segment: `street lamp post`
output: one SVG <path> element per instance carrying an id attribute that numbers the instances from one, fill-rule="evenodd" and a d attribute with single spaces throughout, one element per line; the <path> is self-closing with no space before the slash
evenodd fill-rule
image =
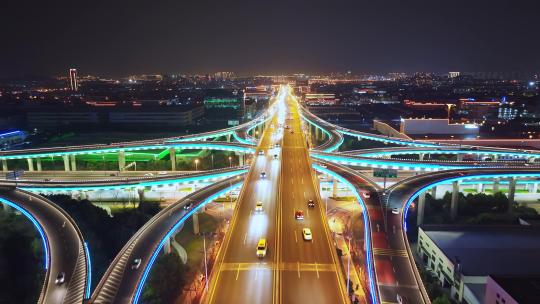
<path id="1" fill-rule="evenodd" d="M 208 290 L 208 271 L 207 260 L 206 243 L 206 232 L 203 232 L 203 242 L 204 254 L 205 272 L 205 287 L 206 293 Z"/>
<path id="2" fill-rule="evenodd" d="M 198 171 L 198 167 L 199 159 L 195 159 L 195 168 L 196 170 L 194 171 Z"/>

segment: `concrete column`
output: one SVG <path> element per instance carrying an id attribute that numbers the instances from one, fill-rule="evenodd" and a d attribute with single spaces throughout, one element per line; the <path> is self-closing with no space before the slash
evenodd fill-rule
<path id="1" fill-rule="evenodd" d="M 2 170 L 5 172 L 9 171 L 7 163 L 7 159 L 2 159 Z"/>
<path id="2" fill-rule="evenodd" d="M 120 150 L 118 153 L 118 159 L 119 171 L 124 171 L 126 164 L 125 156 L 125 152 L 124 150 Z"/>
<path id="3" fill-rule="evenodd" d="M 509 179 L 508 198 L 509 205 L 508 212 L 508 213 L 512 213 L 513 211 L 513 206 L 515 202 L 515 197 L 516 183 L 516 179 L 513 177 Z"/>
<path id="4" fill-rule="evenodd" d="M 316 135 L 315 139 L 316 137 L 316 140 L 319 140 L 320 138 L 320 134 L 319 136 L 320 131 L 319 128 L 315 128 Z"/>
<path id="5" fill-rule="evenodd" d="M 333 181 L 333 196 L 334 198 L 338 196 L 338 180 L 334 178 Z"/>
<path id="6" fill-rule="evenodd" d="M 176 171 L 176 150 L 173 148 L 169 148 L 170 159 L 171 163 L 171 169 L 172 171 Z"/>
<path id="7" fill-rule="evenodd" d="M 436 198 L 437 192 L 437 186 L 435 186 L 431 188 L 431 196 L 434 198 Z"/>
<path id="8" fill-rule="evenodd" d="M 229 143 L 231 140 L 231 134 L 227 134 L 226 137 L 226 139 Z"/>
<path id="9" fill-rule="evenodd" d="M 494 154 L 492 158 L 494 162 L 495 161 L 498 161 L 498 155 L 496 154 Z"/>
<path id="10" fill-rule="evenodd" d="M 528 160 L 529 163 L 534 163 L 535 162 L 535 158 L 534 157 L 530 157 Z"/>
<path id="11" fill-rule="evenodd" d="M 33 159 L 31 158 L 27 158 L 28 167 L 28 171 L 34 171 Z"/>
<path id="12" fill-rule="evenodd" d="M 493 181 L 493 185 L 492 190 L 493 194 L 497 192 L 499 192 L 499 188 L 500 180 L 499 178 L 494 178 Z"/>
<path id="13" fill-rule="evenodd" d="M 419 196 L 418 198 L 417 213 L 417 225 L 419 226 L 423 224 L 424 215 L 425 203 L 426 192 L 422 192 Z"/>
<path id="14" fill-rule="evenodd" d="M 477 193 L 482 193 L 483 191 L 483 185 L 482 183 L 478 183 L 477 186 Z"/>
<path id="15" fill-rule="evenodd" d="M 143 203 L 144 199 L 144 188 L 138 188 L 137 190 L 139 198 L 139 203 Z"/>
<path id="16" fill-rule="evenodd" d="M 422 161 L 424 160 L 424 153 L 420 153 L 419 156 L 419 160 Z"/>
<path id="17" fill-rule="evenodd" d="M 39 158 L 36 159 L 37 167 L 37 171 L 42 171 L 42 166 L 41 159 Z"/>
<path id="18" fill-rule="evenodd" d="M 244 155 L 241 153 L 237 152 L 235 153 L 238 157 L 239 161 L 239 166 L 244 166 Z"/>
<path id="19" fill-rule="evenodd" d="M 82 200 L 87 199 L 87 193 L 84 191 L 80 191 L 80 199 Z"/>
<path id="20" fill-rule="evenodd" d="M 167 238 L 165 242 L 164 243 L 163 249 L 165 254 L 167 254 L 171 253 L 171 242 L 170 238 Z"/>
<path id="21" fill-rule="evenodd" d="M 537 193 L 538 189 L 538 183 L 534 182 L 536 183 L 534 183 L 531 185 L 531 189 L 530 192 L 533 193 Z"/>
<path id="22" fill-rule="evenodd" d="M 70 155 L 71 169 L 71 171 L 77 171 L 76 162 L 76 156 L 74 155 Z"/>
<path id="23" fill-rule="evenodd" d="M 62 158 L 63 158 L 64 166 L 64 170 L 66 171 L 70 171 L 70 168 L 69 159 L 68 155 L 63 155 Z"/>
<path id="24" fill-rule="evenodd" d="M 194 212 L 192 216 L 193 220 L 193 233 L 196 235 L 198 235 L 200 231 L 199 221 L 198 216 L 198 212 Z"/>
<path id="25" fill-rule="evenodd" d="M 463 161 L 463 154 L 457 154 L 457 161 L 461 161 L 459 162 Z"/>
<path id="26" fill-rule="evenodd" d="M 452 181 L 452 187 L 451 206 L 451 218 L 454 219 L 457 217 L 458 209 L 459 188 L 459 184 L 458 181 L 454 181 L 453 183 Z"/>

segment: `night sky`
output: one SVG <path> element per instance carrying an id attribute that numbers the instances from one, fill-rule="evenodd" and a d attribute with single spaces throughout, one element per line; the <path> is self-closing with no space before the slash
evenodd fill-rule
<path id="1" fill-rule="evenodd" d="M 212 73 L 216 71 L 233 71 L 239 74 L 276 74 L 296 72 L 317 73 L 351 70 L 356 74 L 427 71 L 439 72 L 455 71 L 511 71 L 540 72 L 540 1 L 494 0 L 438 1 L 398 0 L 394 1 L 368 0 L 341 1 L 337 0 L 275 1 L 252 0 L 248 1 L 209 1 L 201 0 L 147 1 L 133 0 L 81 1 L 5 0 L 0 2 L 0 76 L 43 75 L 66 74 L 69 67 L 76 67 L 82 75 L 123 76 L 136 73 Z"/>

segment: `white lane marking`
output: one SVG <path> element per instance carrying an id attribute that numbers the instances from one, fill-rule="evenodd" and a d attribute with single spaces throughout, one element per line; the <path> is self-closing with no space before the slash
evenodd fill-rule
<path id="1" fill-rule="evenodd" d="M 295 229 L 294 232 L 295 240 L 296 244 L 298 241 L 297 237 L 297 233 Z"/>
<path id="2" fill-rule="evenodd" d="M 294 184 L 293 181 L 295 179 L 291 178 L 291 184 Z"/>
<path id="3" fill-rule="evenodd" d="M 247 238 L 247 233 L 246 231 L 244 238 L 244 241 L 243 242 L 245 246 Z"/>
<path id="4" fill-rule="evenodd" d="M 255 272 L 255 282 L 257 280 L 258 276 L 258 267 L 256 267 Z"/>
<path id="5" fill-rule="evenodd" d="M 240 269 L 240 264 L 238 264 L 236 278 L 235 280 L 238 280 Z"/>
<path id="6" fill-rule="evenodd" d="M 315 261 L 315 267 L 318 280 L 319 278 L 319 276 L 318 265 Z"/>
<path id="7" fill-rule="evenodd" d="M 300 264 L 301 263 L 297 262 L 297 268 L 298 278 L 300 278 Z"/>
<path id="8" fill-rule="evenodd" d="M 306 198 L 306 192 L 304 190 L 304 198 Z"/>
<path id="9" fill-rule="evenodd" d="M 304 184 L 304 181 L 302 176 L 301 181 L 301 183 Z"/>

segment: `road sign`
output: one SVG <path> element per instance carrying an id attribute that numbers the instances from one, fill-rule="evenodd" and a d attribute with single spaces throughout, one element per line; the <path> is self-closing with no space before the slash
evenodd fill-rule
<path id="1" fill-rule="evenodd" d="M 373 176 L 376 177 L 395 178 L 397 177 L 397 170 L 393 169 L 374 169 L 373 172 Z"/>

